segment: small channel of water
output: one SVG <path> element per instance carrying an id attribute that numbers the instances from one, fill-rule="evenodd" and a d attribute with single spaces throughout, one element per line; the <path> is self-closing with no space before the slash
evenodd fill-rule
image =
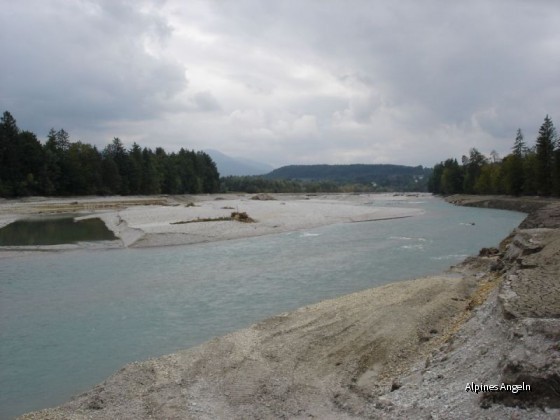
<path id="1" fill-rule="evenodd" d="M 67 244 L 81 242 L 112 240 L 117 239 L 114 235 L 99 218 L 94 218 L 76 221 L 72 217 L 66 216 L 48 217 L 18 220 L 0 229 L 0 246 L 21 246 L 52 245 Z"/>

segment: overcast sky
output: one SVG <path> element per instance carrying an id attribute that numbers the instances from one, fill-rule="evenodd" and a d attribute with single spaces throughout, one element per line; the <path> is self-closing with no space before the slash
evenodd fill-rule
<path id="1" fill-rule="evenodd" d="M 180 149 L 214 149 L 278 166 L 300 163 L 390 163 L 431 166 L 448 157 L 460 157 L 474 146 L 487 155 L 494 149 L 504 156 L 511 149 L 517 128 L 523 129 L 527 143 L 532 144 L 547 113 L 560 128 L 560 1 L 556 0 L 277 0 L 167 0 L 0 0 L 0 112 L 10 111 L 22 129 L 33 131 L 43 140 L 50 128 L 68 130 L 73 141 L 80 140 L 103 147 L 117 136 L 128 146 L 135 142 L 150 148 L 161 146 L 170 151 Z"/>

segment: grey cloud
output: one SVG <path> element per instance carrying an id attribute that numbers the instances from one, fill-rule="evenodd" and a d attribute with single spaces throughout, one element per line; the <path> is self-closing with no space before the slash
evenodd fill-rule
<path id="1" fill-rule="evenodd" d="M 485 97 L 514 81 L 527 77 L 527 67 L 534 64 L 534 50 L 540 40 L 559 37 L 549 32 L 557 27 L 559 7 L 552 2 L 545 3 L 556 13 L 544 10 L 539 11 L 539 5 L 508 1 L 455 3 L 436 1 L 414 1 L 388 2 L 355 1 L 351 3 L 310 1 L 303 3 L 306 7 L 295 7 L 302 2 L 269 2 L 241 1 L 224 5 L 222 1 L 215 4 L 217 9 L 225 8 L 223 23 L 234 35 L 252 39 L 251 44 L 266 44 L 271 48 L 292 49 L 294 54 L 310 53 L 310 59 L 317 55 L 333 66 L 351 66 L 365 72 L 373 82 L 385 84 L 400 102 L 413 95 L 437 106 L 444 99 L 446 103 L 442 108 L 447 108 L 449 97 L 463 96 L 468 103 L 477 102 L 468 92 L 477 91 L 477 97 Z M 542 30 L 541 24 L 550 28 Z M 437 95 L 439 100 L 430 99 Z"/>
<path id="2" fill-rule="evenodd" d="M 198 111 L 209 112 L 222 110 L 218 102 L 211 92 L 207 91 L 199 92 L 194 96 L 194 100 L 196 104 Z"/>
<path id="3" fill-rule="evenodd" d="M 461 156 L 472 146 L 503 152 L 509 150 L 518 126 L 531 138 L 547 113 L 560 125 L 560 54 L 560 3 L 555 1 L 475 0 L 469 2 L 365 0 L 290 0 L 278 2 L 256 0 L 130 1 L 107 0 L 74 2 L 59 0 L 11 2 L 2 15 L 0 44 L 4 68 L 0 76 L 0 105 L 25 121 L 24 127 L 41 132 L 59 119 L 65 129 L 87 125 L 91 132 L 117 128 L 135 138 L 142 135 L 148 146 L 163 145 L 212 148 L 277 164 L 304 162 L 335 162 L 346 159 L 430 165 L 451 155 Z"/>
<path id="4" fill-rule="evenodd" d="M 238 82 L 242 84 L 248 89 L 252 92 L 261 95 L 270 95 L 275 90 L 275 85 L 273 81 L 268 78 L 264 75 L 256 73 L 253 71 L 246 71 L 242 73 L 235 73 L 230 75 L 231 79 Z"/>
<path id="5" fill-rule="evenodd" d="M 13 111 L 41 134 L 53 120 L 62 123 L 68 129 L 84 125 L 94 125 L 110 120 L 127 119 L 136 120 L 157 117 L 164 101 L 186 88 L 184 65 L 165 58 L 151 55 L 146 49 L 146 43 L 162 44 L 171 33 L 171 29 L 160 16 L 140 12 L 141 3 L 112 1 L 67 2 L 63 1 L 12 2 L 2 24 L 3 29 L 11 35 L 11 41 L 4 38 L 0 46 L 6 59 L 3 73 L 7 75 L 0 80 L 4 94 L 2 106 Z"/>

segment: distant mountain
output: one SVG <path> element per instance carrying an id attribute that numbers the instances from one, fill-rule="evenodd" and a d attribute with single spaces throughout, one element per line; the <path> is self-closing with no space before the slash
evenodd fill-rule
<path id="1" fill-rule="evenodd" d="M 270 165 L 243 158 L 232 157 L 213 149 L 205 150 L 205 151 L 212 159 L 215 162 L 221 177 L 228 176 L 239 176 L 262 175 L 270 172 L 274 168 Z"/>
<path id="2" fill-rule="evenodd" d="M 295 165 L 285 166 L 274 170 L 264 176 L 269 179 L 286 179 L 306 181 L 332 181 L 340 183 L 348 183 L 371 184 L 382 187 L 386 187 L 395 189 L 402 188 L 408 189 L 415 186 L 421 189 L 426 185 L 431 169 L 420 166 L 413 167 L 409 166 L 385 164 L 351 164 L 347 165 Z"/>

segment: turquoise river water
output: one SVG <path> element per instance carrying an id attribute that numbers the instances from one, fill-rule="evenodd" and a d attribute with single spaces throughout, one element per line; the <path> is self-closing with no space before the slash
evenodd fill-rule
<path id="1" fill-rule="evenodd" d="M 21 413 L 59 404 L 101 381 L 126 363 L 161 355 L 199 344 L 211 338 L 242 328 L 267 317 L 312 303 L 395 281 L 438 273 L 484 246 L 496 246 L 524 217 L 522 213 L 455 207 L 430 197 L 414 202 L 375 201 L 375 206 L 409 206 L 425 209 L 424 214 L 410 218 L 382 221 L 338 224 L 315 229 L 254 238 L 195 245 L 140 249 L 85 250 L 61 252 L 41 252 L 0 259 L 0 419 L 12 418 Z"/>

